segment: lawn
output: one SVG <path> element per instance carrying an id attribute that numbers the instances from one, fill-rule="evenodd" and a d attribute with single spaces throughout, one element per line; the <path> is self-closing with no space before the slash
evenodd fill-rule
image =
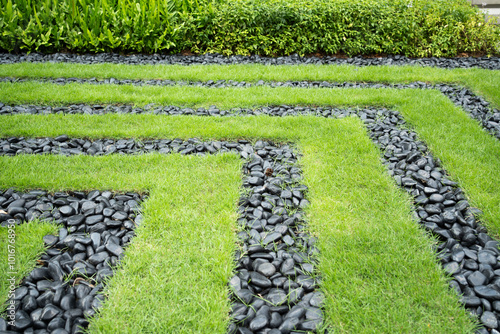
<path id="1" fill-rule="evenodd" d="M 311 204 L 307 209 L 309 232 L 317 237 L 320 250 L 318 272 L 326 302 L 324 306 L 326 325 L 340 332 L 390 332 L 465 333 L 474 331 L 475 323 L 460 304 L 432 250 L 435 240 L 423 231 L 412 218 L 411 198 L 397 186 L 380 162 L 380 152 L 370 140 L 362 122 L 354 117 L 338 120 L 309 116 L 274 118 L 265 116 L 221 118 L 187 116 L 125 115 L 108 114 L 101 116 L 67 115 L 25 115 L 3 116 L 0 125 L 0 136 L 53 137 L 61 134 L 89 138 L 200 138 L 205 140 L 246 138 L 254 141 L 262 138 L 280 142 L 294 142 L 302 156 L 300 161 Z M 130 331 L 195 332 L 224 332 L 228 322 L 229 307 L 226 284 L 233 270 L 233 253 L 236 247 L 236 214 L 241 162 L 231 154 L 203 157 L 165 156 L 151 154 L 142 156 L 78 157 L 38 156 L 0 157 L 0 188 L 89 189 L 111 189 L 119 191 L 148 191 L 151 197 L 143 204 L 147 224 L 140 228 L 121 265 L 106 291 L 109 298 L 99 316 L 91 321 L 90 332 Z M 485 212 L 481 218 L 494 235 L 500 234 L 500 181 L 497 176 L 500 169 L 500 143 L 436 90 L 356 89 L 310 89 L 261 87 L 220 89 L 192 87 L 66 85 L 27 82 L 0 84 L 0 101 L 4 103 L 40 103 L 44 104 L 93 103 L 167 104 L 187 106 L 250 107 L 281 104 L 296 105 L 385 106 L 400 111 L 453 178 L 464 189 L 472 204 Z M 303 66 L 291 67 L 241 66 L 207 67 L 38 64 L 0 65 L 0 76 L 39 77 L 82 77 L 206 81 L 220 79 L 254 82 L 258 80 L 303 80 L 407 82 L 415 81 L 452 82 L 467 86 L 496 105 L 500 106 L 500 77 L 496 71 L 397 67 L 356 68 L 347 66 Z M 35 234 L 40 240 L 48 230 L 25 232 L 20 228 L 20 235 Z M 194 289 L 180 289 L 179 278 L 192 282 Z M 39 252 L 39 248 L 28 253 L 26 259 Z M 32 265 L 27 259 L 23 274 Z M 191 237 L 179 239 L 179 232 Z M 208 237 L 199 244 L 200 234 Z M 195 186 L 193 180 L 204 180 Z"/>

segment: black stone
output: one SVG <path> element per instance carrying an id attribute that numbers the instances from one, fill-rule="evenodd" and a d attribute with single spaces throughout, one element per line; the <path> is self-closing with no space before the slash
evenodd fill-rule
<path id="1" fill-rule="evenodd" d="M 7 321 L 4 319 L 0 317 L 0 332 L 6 332 L 7 330 Z"/>
<path id="2" fill-rule="evenodd" d="M 297 305 L 293 307 L 292 308 L 285 316 L 285 320 L 287 318 L 301 318 L 305 315 L 306 311 L 301 305 Z"/>
<path id="3" fill-rule="evenodd" d="M 68 217 L 67 222 L 68 226 L 75 226 L 80 224 L 84 222 L 85 218 L 85 216 L 83 215 L 75 215 Z"/>
<path id="4" fill-rule="evenodd" d="M 308 320 L 303 322 L 299 324 L 299 329 L 304 330 L 302 331 L 307 331 L 311 332 L 316 330 L 321 325 L 322 321 L 322 319 L 311 319 L 313 320 Z"/>
<path id="5" fill-rule="evenodd" d="M 474 288 L 474 292 L 480 297 L 485 298 L 491 301 L 500 300 L 500 292 L 488 286 L 477 286 L 475 287 Z"/>
<path id="6" fill-rule="evenodd" d="M 28 288 L 24 286 L 22 286 L 18 288 L 14 291 L 14 300 L 20 300 L 24 298 L 28 293 Z"/>
<path id="7" fill-rule="evenodd" d="M 95 280 L 100 283 L 104 281 L 113 275 L 113 271 L 111 269 L 107 268 L 103 268 L 98 271 Z"/>
<path id="8" fill-rule="evenodd" d="M 237 291 L 236 290 L 236 295 L 240 300 L 246 304 L 250 304 L 253 298 L 253 295 L 251 291 L 247 289 L 241 289 Z"/>
<path id="9" fill-rule="evenodd" d="M 478 253 L 478 259 L 479 263 L 487 264 L 491 265 L 495 265 L 497 262 L 496 256 L 490 252 L 488 251 L 481 251 L 479 252 Z"/>
<path id="10" fill-rule="evenodd" d="M 64 216 L 70 216 L 75 214 L 76 213 L 75 209 L 72 206 L 66 205 L 59 208 L 60 213 Z"/>
<path id="11" fill-rule="evenodd" d="M 267 318 L 268 317 L 266 317 L 262 315 L 258 315 L 250 322 L 249 329 L 253 331 L 257 331 L 267 326 L 269 322 Z"/>
<path id="12" fill-rule="evenodd" d="M 283 322 L 282 317 L 279 312 L 271 312 L 271 316 L 270 318 L 269 325 L 271 328 L 275 328 L 282 324 L 282 320 Z"/>
<path id="13" fill-rule="evenodd" d="M 114 243 L 112 243 L 108 242 L 105 246 L 106 250 L 110 253 L 118 257 L 120 257 L 123 253 L 124 251 L 122 247 Z"/>
<path id="14" fill-rule="evenodd" d="M 314 293 L 309 302 L 311 306 L 318 307 L 318 308 L 323 306 L 324 297 L 322 293 L 318 292 Z"/>
<path id="15" fill-rule="evenodd" d="M 486 276 L 484 275 L 479 271 L 475 271 L 467 277 L 467 280 L 471 286 L 480 286 L 484 285 L 487 280 Z"/>
<path id="16" fill-rule="evenodd" d="M 93 216 L 89 216 L 85 219 L 85 223 L 88 225 L 93 225 L 97 223 L 102 222 L 104 220 L 104 216 L 102 215 L 91 215 Z"/>
<path id="17" fill-rule="evenodd" d="M 279 327 L 278 329 L 284 334 L 287 334 L 291 332 L 292 330 L 297 329 L 297 326 L 300 322 L 301 321 L 297 318 L 288 318 L 283 321 L 283 322 Z"/>
<path id="18" fill-rule="evenodd" d="M 109 259 L 109 254 L 106 252 L 100 252 L 91 256 L 88 260 L 89 263 L 93 265 L 97 265 L 97 264 L 101 263 L 106 260 Z"/>
<path id="19" fill-rule="evenodd" d="M 27 295 L 23 298 L 22 302 L 22 306 L 23 310 L 29 313 L 35 310 L 38 306 L 35 296 Z"/>
<path id="20" fill-rule="evenodd" d="M 66 322 L 62 317 L 56 317 L 50 321 L 47 327 L 47 330 L 51 331 L 51 334 L 57 329 L 64 329 Z"/>
<path id="21" fill-rule="evenodd" d="M 261 264 L 256 268 L 256 271 L 263 275 L 267 277 L 269 277 L 275 274 L 276 272 L 276 267 L 272 264 L 268 262 L 265 262 Z"/>
<path id="22" fill-rule="evenodd" d="M 498 328 L 498 322 L 497 318 L 493 312 L 485 311 L 480 318 L 481 323 L 486 327 L 489 328 L 494 329 Z"/>
<path id="23" fill-rule="evenodd" d="M 128 214 L 126 212 L 120 211 L 116 211 L 118 212 L 115 212 L 112 216 L 113 219 L 118 220 L 124 220 L 128 218 Z"/>
<path id="24" fill-rule="evenodd" d="M 61 310 L 55 306 L 51 304 L 49 304 L 45 306 L 42 312 L 40 319 L 45 321 L 50 320 L 57 316 L 57 315 L 61 313 Z"/>
<path id="25" fill-rule="evenodd" d="M 272 242 L 274 242 L 280 239 L 281 239 L 281 233 L 275 232 L 273 232 L 265 237 L 262 241 L 263 244 L 266 245 Z"/>
<path id="26" fill-rule="evenodd" d="M 74 295 L 72 294 L 65 294 L 67 295 L 63 296 L 60 302 L 60 305 L 61 309 L 67 311 L 75 308 L 76 303 L 76 299 Z"/>
<path id="27" fill-rule="evenodd" d="M 259 287 L 266 288 L 273 286 L 271 281 L 263 275 L 257 272 L 250 272 L 250 283 Z"/>
<path id="28" fill-rule="evenodd" d="M 15 328 L 19 330 L 24 330 L 28 328 L 32 325 L 33 322 L 32 321 L 29 317 L 24 318 L 20 318 L 16 317 L 15 322 Z"/>
<path id="29" fill-rule="evenodd" d="M 453 275 L 459 272 L 460 268 L 459 264 L 457 262 L 451 261 L 453 262 L 446 263 L 443 267 L 444 269 L 449 275 Z"/>
<path id="30" fill-rule="evenodd" d="M 473 296 L 469 296 L 471 297 L 464 296 L 462 299 L 463 304 L 467 307 L 469 308 L 476 307 L 481 305 L 481 301 L 480 298 Z"/>
<path id="31" fill-rule="evenodd" d="M 62 281 L 63 279 L 64 274 L 62 269 L 59 263 L 55 262 L 49 262 L 48 267 L 48 272 L 52 279 L 56 281 Z"/>

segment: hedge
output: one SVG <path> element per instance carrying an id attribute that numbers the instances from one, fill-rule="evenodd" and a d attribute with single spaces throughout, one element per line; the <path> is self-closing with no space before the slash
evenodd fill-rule
<path id="1" fill-rule="evenodd" d="M 485 22 L 483 14 L 465 0 L 232 0 L 41 0 L 0 0 L 0 50 L 11 52 L 101 52 L 178 53 L 186 50 L 195 53 L 218 52 L 226 55 L 239 54 L 256 54 L 270 56 L 296 54 L 344 54 L 351 55 L 374 54 L 400 54 L 412 57 L 435 56 L 455 56 L 462 53 L 500 54 L 500 27 Z"/>

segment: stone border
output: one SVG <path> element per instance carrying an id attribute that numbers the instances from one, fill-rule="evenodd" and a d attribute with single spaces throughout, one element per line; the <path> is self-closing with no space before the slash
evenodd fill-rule
<path id="1" fill-rule="evenodd" d="M 400 55 L 371 58 L 358 56 L 349 58 L 342 58 L 329 56 L 321 57 L 301 57 L 295 54 L 276 58 L 256 56 L 223 56 L 219 54 L 190 55 L 174 55 L 154 54 L 150 55 L 140 54 L 124 55 L 113 53 L 85 54 L 62 53 L 48 54 L 33 53 L 29 54 L 18 54 L 0 53 L 0 64 L 6 64 L 22 62 L 60 62 L 90 64 L 104 63 L 127 64 L 153 64 L 208 65 L 251 64 L 278 65 L 296 65 L 303 64 L 326 65 L 342 65 L 369 66 L 392 65 L 398 66 L 405 65 L 428 66 L 446 68 L 465 68 L 476 67 L 485 69 L 496 70 L 500 69 L 500 57 L 494 57 L 434 58 L 410 58 Z"/>

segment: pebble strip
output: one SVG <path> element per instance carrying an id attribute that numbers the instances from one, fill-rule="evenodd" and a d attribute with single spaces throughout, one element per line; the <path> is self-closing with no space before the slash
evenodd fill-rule
<path id="1" fill-rule="evenodd" d="M 468 89 L 460 86 L 443 84 L 431 84 L 420 82 L 405 84 L 361 83 L 346 82 L 340 83 L 321 81 L 301 81 L 269 82 L 259 81 L 255 84 L 230 80 L 224 80 L 201 82 L 191 82 L 164 80 L 130 80 L 108 79 L 101 80 L 93 79 L 62 78 L 54 79 L 44 78 L 40 81 L 62 84 L 73 82 L 97 84 L 107 84 L 162 85 L 166 86 L 175 85 L 185 85 L 221 88 L 228 87 L 245 87 L 258 86 L 312 88 L 376 88 L 413 89 L 438 89 L 454 103 L 469 113 L 472 117 L 480 122 L 485 129 L 500 139 L 500 111 L 491 107 L 488 102 Z M 167 114 L 171 115 L 186 114 L 221 116 L 228 114 L 256 114 L 267 113 L 276 114 L 276 108 L 255 110 L 247 109 L 232 110 L 228 112 L 219 110 L 215 107 L 206 110 L 201 108 L 195 111 L 189 108 L 183 108 L 168 106 L 164 107 L 149 105 L 144 108 L 134 108 L 125 105 L 119 106 L 99 106 L 74 105 L 67 107 L 46 107 L 22 105 L 18 106 L 7 106 L 0 103 L 0 115 L 6 115 L 20 113 L 36 114 L 67 113 L 102 114 L 110 112 L 115 113 L 143 113 L 148 112 L 158 114 Z M 29 81 L 29 79 L 3 77 L 0 81 L 11 82 Z"/>
<path id="2" fill-rule="evenodd" d="M 308 57 L 301 57 L 296 54 L 282 57 L 242 56 L 223 56 L 219 54 L 189 55 L 170 55 L 158 54 L 146 55 L 142 54 L 122 55 L 114 53 L 85 54 L 81 55 L 64 53 L 46 54 L 35 53 L 27 54 L 18 54 L 0 53 L 0 64 L 7 64 L 21 62 L 60 62 L 90 64 L 104 63 L 127 64 L 152 64 L 211 65 L 246 64 L 255 63 L 269 65 L 291 65 L 308 64 L 325 65 L 329 64 L 340 65 L 345 64 L 359 66 L 390 65 L 408 65 L 429 66 L 445 68 L 464 68 L 477 67 L 487 69 L 500 69 L 500 57 L 495 57 L 429 58 L 410 58 L 400 55 L 372 58 L 358 57 L 344 58 L 331 56 L 319 57 L 314 56 Z"/>
<path id="3" fill-rule="evenodd" d="M 228 333 L 290 333 L 293 328 L 314 331 L 322 321 L 322 293 L 314 291 L 318 280 L 311 276 L 315 267 L 312 259 L 317 252 L 314 238 L 309 238 L 305 230 L 303 208 L 310 203 L 303 197 L 308 188 L 301 184 L 301 170 L 295 166 L 298 158 L 289 145 L 279 146 L 259 140 L 253 147 L 248 141 L 228 142 L 202 142 L 196 139 L 182 140 L 152 140 L 139 143 L 133 140 L 97 140 L 71 139 L 66 136 L 60 136 L 54 139 L 31 139 L 11 138 L 6 141 L 2 140 L 0 146 L 12 148 L 0 153 L 4 155 L 49 153 L 66 155 L 81 154 L 103 155 L 112 153 L 135 154 L 150 152 L 193 154 L 201 155 L 222 152 L 236 152 L 246 160 L 242 170 L 245 176 L 243 186 L 248 190 L 239 203 L 239 224 L 242 230 L 238 235 L 242 245 L 237 254 L 237 275 L 231 278 L 229 285 L 232 292 L 232 322 Z M 78 332 L 78 326 L 85 326 L 89 323 L 85 318 L 93 315 L 102 301 L 102 295 L 96 295 L 103 288 L 102 279 L 113 275 L 107 260 L 114 267 L 131 237 L 134 223 L 128 213 L 138 205 L 136 200 L 115 204 L 109 192 L 101 194 L 95 191 L 87 195 L 81 193 L 48 195 L 42 191 L 34 191 L 28 194 L 17 193 L 10 189 L 0 197 L 0 221 L 4 226 L 9 219 L 16 219 L 16 223 L 36 219 L 53 220 L 66 226 L 59 231 L 59 237 L 47 236 L 43 239 L 51 248 L 42 258 L 45 267 L 35 269 L 15 292 L 17 331 L 24 332 L 47 333 L 57 329 L 56 333 Z M 96 274 L 90 282 L 75 277 L 65 282 L 64 277 L 75 270 L 86 271 L 89 276 Z M 0 332 L 7 329 L 6 323 L 0 319 Z M 60 248 L 69 247 L 69 252 L 61 253 Z M 124 201 L 125 194 L 115 198 Z"/>
<path id="4" fill-rule="evenodd" d="M 297 157 L 289 145 L 278 147 L 270 143 L 259 141 L 252 147 L 248 145 L 241 148 L 240 155 L 244 158 L 249 158 L 243 168 L 245 176 L 243 185 L 248 191 L 248 196 L 240 198 L 239 209 L 240 215 L 239 224 L 245 229 L 237 235 L 243 243 L 242 251 L 237 253 L 237 274 L 230 279 L 229 285 L 234 294 L 231 317 L 234 321 L 228 330 L 229 333 L 245 334 L 250 333 L 287 334 L 296 329 L 306 331 L 314 331 L 321 322 L 323 317 L 321 307 L 323 296 L 320 292 L 315 292 L 318 279 L 310 275 L 315 271 L 314 258 L 318 250 L 314 245 L 315 239 L 306 234 L 303 209 L 310 203 L 303 197 L 308 188 L 300 183 L 302 179 L 300 168 L 296 167 Z"/>
<path id="5" fill-rule="evenodd" d="M 449 180 L 438 159 L 434 159 L 423 142 L 419 141 L 416 133 L 407 129 L 404 119 L 398 112 L 385 109 L 340 109 L 309 108 L 308 112 L 319 116 L 339 118 L 356 115 L 364 121 L 370 132 L 370 138 L 382 149 L 384 163 L 397 183 L 414 197 L 415 215 L 422 226 L 436 235 L 442 242 L 437 246 L 438 256 L 446 272 L 454 277 L 450 284 L 461 296 L 464 306 L 477 315 L 484 327 L 477 332 L 484 333 L 497 333 L 500 328 L 500 254 L 497 241 L 488 236 L 485 229 L 474 217 L 481 211 L 470 206 L 463 192 L 456 183 Z M 236 302 L 233 312 L 235 319 L 243 321 L 246 329 L 239 329 L 239 333 L 249 333 L 263 324 L 270 325 L 276 311 L 284 320 L 279 308 L 273 308 L 252 296 L 244 285 L 253 272 L 261 289 L 267 289 L 267 299 L 278 301 L 275 288 L 266 287 L 270 282 L 261 279 L 266 278 L 276 285 L 273 276 L 264 276 L 281 270 L 282 280 L 286 282 L 286 271 L 283 267 L 291 258 L 295 263 L 294 272 L 298 275 L 313 269 L 313 262 L 304 267 L 297 255 L 279 258 L 280 251 L 276 252 L 275 257 L 267 255 L 266 262 L 257 261 L 257 254 L 264 256 L 262 248 L 267 249 L 272 239 L 279 238 L 278 231 L 267 233 L 270 226 L 286 231 L 288 218 L 274 224 L 273 216 L 284 211 L 277 212 L 272 204 L 267 203 L 271 198 L 284 204 L 301 207 L 307 204 L 301 197 L 305 189 L 300 186 L 292 186 L 294 179 L 300 180 L 300 171 L 293 166 L 284 173 L 285 178 L 275 182 L 268 174 L 277 170 L 268 159 L 259 164 L 252 155 L 265 156 L 266 143 L 258 142 L 253 151 L 236 146 L 228 148 L 239 152 L 242 157 L 253 159 L 245 165 L 245 172 L 251 171 L 250 177 L 245 180 L 245 186 L 253 186 L 249 198 L 242 198 L 240 210 L 244 215 L 240 222 L 250 228 L 239 237 L 251 242 L 245 245 L 250 256 L 239 260 L 239 273 L 231 281 L 230 285 L 243 302 L 258 303 L 254 310 Z M 308 291 L 300 281 L 294 280 L 304 298 L 294 306 L 298 309 L 302 302 L 309 302 L 311 308 L 320 305 L 321 294 Z M 203 154 L 211 152 L 205 145 L 191 138 L 191 143 L 176 143 L 178 153 L 187 150 Z M 80 141 L 88 146 L 89 141 L 64 137 L 57 139 L 33 139 L 57 144 L 63 142 Z M 311 248 L 301 254 L 313 254 L 317 251 L 305 235 L 300 243 Z M 280 112 L 292 115 L 299 113 L 296 108 L 281 106 Z M 293 163 L 296 159 L 292 151 L 279 151 Z M 280 331 L 259 329 L 263 333 L 289 333 L 286 328 Z M 292 241 L 282 234 L 282 248 Z M 307 317 L 307 311 L 291 309 L 288 313 L 293 311 Z M 284 192 L 278 185 L 292 181 Z M 300 214 L 297 218 L 299 235 L 302 227 Z M 162 142 L 174 151 L 173 142 Z M 25 139 L 7 139 L 21 144 Z M 161 140 L 156 140 L 150 145 L 160 145 Z M 299 317 L 298 326 L 304 326 L 304 322 Z M 261 240 L 266 247 L 260 245 L 252 247 Z M 133 139 L 121 141 L 133 144 Z M 258 304 L 266 310 L 259 312 Z M 285 296 L 286 290 L 277 294 Z M 19 148 L 20 154 L 25 148 Z M 43 146 L 36 148 L 43 151 Z M 285 315 L 285 320 L 292 318 Z"/>

